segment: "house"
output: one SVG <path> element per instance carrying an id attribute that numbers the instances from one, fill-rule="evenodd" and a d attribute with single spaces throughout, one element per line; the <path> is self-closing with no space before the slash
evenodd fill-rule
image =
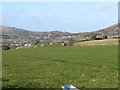
<path id="1" fill-rule="evenodd" d="M 32 44 L 26 44 L 23 46 L 28 47 L 32 46 L 30 45 Z"/>
<path id="2" fill-rule="evenodd" d="M 102 40 L 103 39 L 103 35 L 96 35 L 95 40 Z"/>

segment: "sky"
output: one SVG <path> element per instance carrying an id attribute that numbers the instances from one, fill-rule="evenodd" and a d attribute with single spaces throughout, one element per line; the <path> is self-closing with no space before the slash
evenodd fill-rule
<path id="1" fill-rule="evenodd" d="M 26 29 L 33 31 L 54 31 L 59 30 L 59 31 L 75 33 L 82 32 L 86 32 L 95 31 L 109 26 L 114 24 L 118 23 L 118 3 L 116 2 L 6 2 L 2 3 L 2 13 L 0 17 L 0 24 L 15 27 Z"/>

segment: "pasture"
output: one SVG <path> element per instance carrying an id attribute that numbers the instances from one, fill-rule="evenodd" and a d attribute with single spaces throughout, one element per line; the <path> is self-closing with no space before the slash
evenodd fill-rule
<path id="1" fill-rule="evenodd" d="M 3 57 L 2 64 L 3 87 L 18 87 L 29 88 L 27 87 L 36 88 L 34 87 L 48 88 L 52 87 L 53 88 L 61 88 L 61 86 L 67 84 L 71 84 L 79 88 L 83 87 L 90 88 L 117 88 L 118 86 L 118 46 L 114 45 L 110 46 L 82 46 L 84 47 L 76 46 L 58 46 L 52 45 L 54 46 L 49 46 L 24 48 L 8 51 L 3 51 L 2 53 Z"/>
<path id="2" fill-rule="evenodd" d="M 81 42 L 78 42 L 73 45 L 77 46 L 98 46 L 102 45 L 100 46 L 109 45 L 118 45 L 118 39 L 106 39 L 102 40 L 94 40 Z"/>

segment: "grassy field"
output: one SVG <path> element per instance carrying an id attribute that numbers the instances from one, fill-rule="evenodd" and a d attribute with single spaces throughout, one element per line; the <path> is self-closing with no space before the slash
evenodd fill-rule
<path id="1" fill-rule="evenodd" d="M 15 50 L 7 51 L 3 51 L 3 58 L 2 62 L 3 68 L 3 87 L 48 87 L 59 88 L 63 85 L 67 84 L 71 84 L 77 87 L 98 88 L 114 88 L 118 87 L 118 46 L 84 46 L 83 47 L 77 46 L 48 46 L 40 47 L 34 48 L 36 47 L 24 48 Z"/>
<path id="2" fill-rule="evenodd" d="M 105 39 L 103 40 L 94 40 L 90 41 L 78 42 L 73 45 L 78 46 L 94 46 L 99 45 L 97 46 L 104 45 L 117 45 L 118 43 L 118 39 Z"/>

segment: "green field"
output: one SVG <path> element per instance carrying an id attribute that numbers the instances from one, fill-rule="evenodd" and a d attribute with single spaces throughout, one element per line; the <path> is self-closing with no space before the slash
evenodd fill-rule
<path id="1" fill-rule="evenodd" d="M 3 70 L 3 87 L 42 87 L 40 88 L 48 87 L 59 88 L 63 85 L 67 84 L 71 84 L 77 87 L 82 88 L 80 87 L 93 88 L 117 88 L 118 86 L 118 46 L 113 45 L 111 46 L 82 46 L 84 47 L 76 46 L 48 46 L 40 47 L 34 48 L 36 47 L 25 48 L 8 51 L 3 51 L 3 58 L 2 62 Z"/>

